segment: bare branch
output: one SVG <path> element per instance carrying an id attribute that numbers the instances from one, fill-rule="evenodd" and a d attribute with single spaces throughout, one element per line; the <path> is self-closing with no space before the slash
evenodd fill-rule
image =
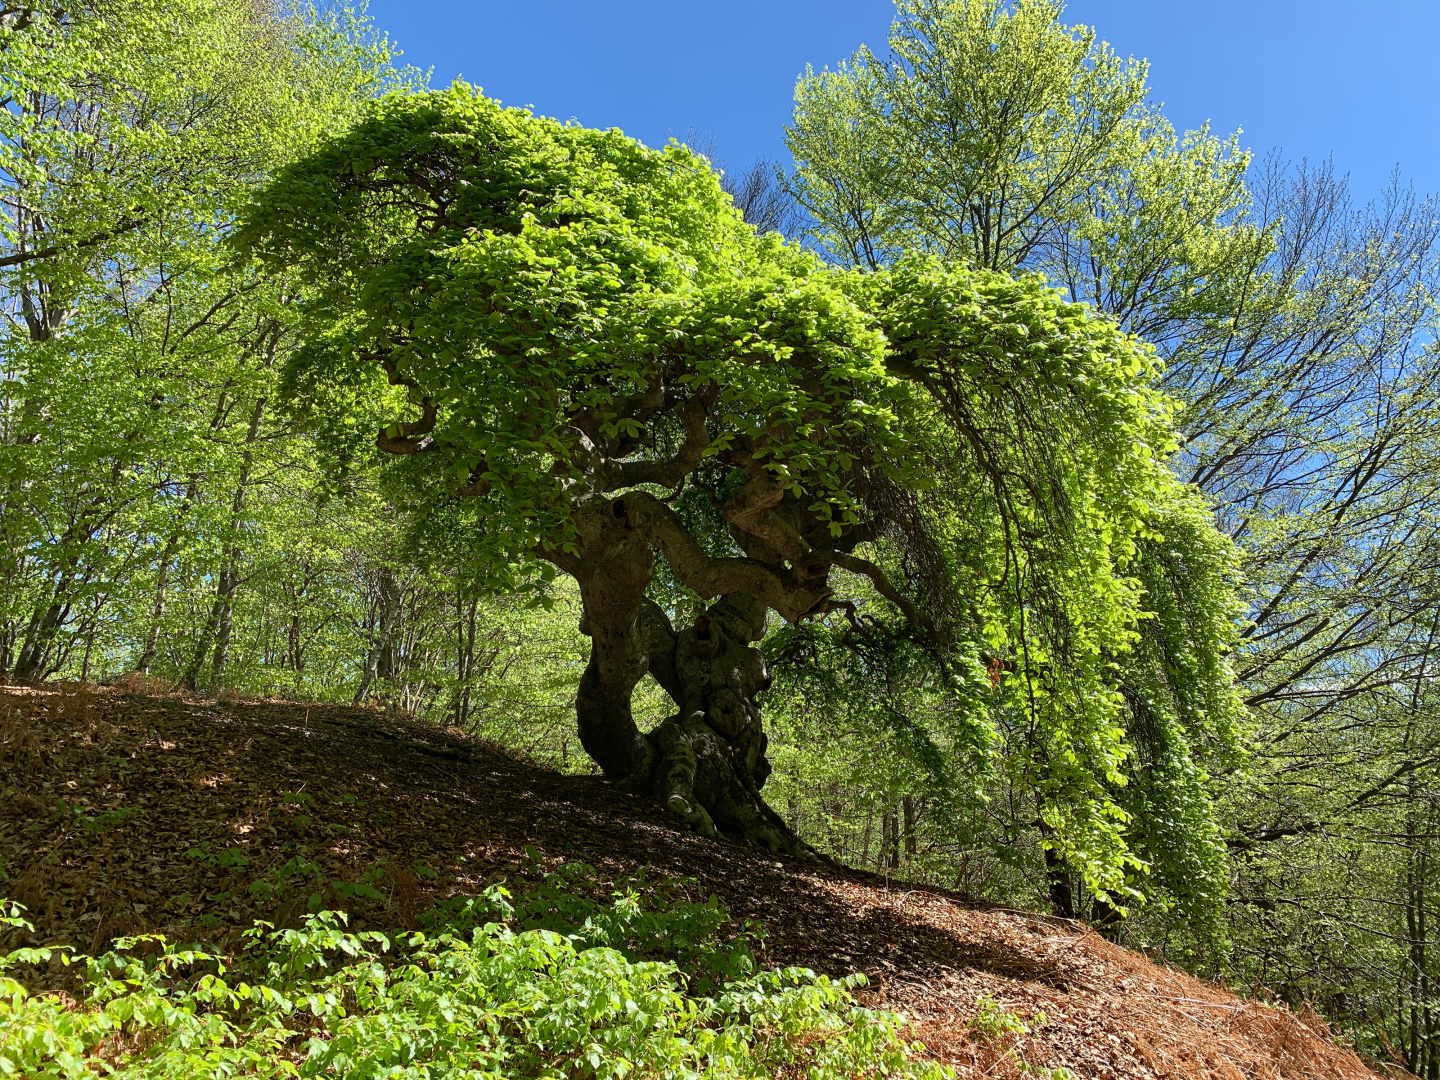
<path id="1" fill-rule="evenodd" d="M 899 607 L 909 622 L 926 630 L 933 638 L 937 633 L 932 619 L 921 611 L 893 585 L 880 567 L 867 560 L 837 551 L 822 551 L 816 553 L 817 557 L 822 558 L 849 571 L 868 577 L 883 596 Z"/>

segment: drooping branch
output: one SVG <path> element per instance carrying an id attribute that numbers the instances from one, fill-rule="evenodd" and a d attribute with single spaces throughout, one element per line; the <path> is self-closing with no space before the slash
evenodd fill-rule
<path id="1" fill-rule="evenodd" d="M 842 568 L 869 578 L 881 594 L 897 606 L 911 624 L 922 627 L 933 638 L 937 633 L 934 621 L 923 612 L 892 583 L 881 568 L 868 560 L 838 551 L 823 551 L 819 556 Z"/>

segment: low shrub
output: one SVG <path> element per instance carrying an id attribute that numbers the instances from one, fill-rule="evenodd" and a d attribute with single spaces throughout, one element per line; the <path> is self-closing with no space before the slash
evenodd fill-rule
<path id="1" fill-rule="evenodd" d="M 234 957 L 149 934 L 120 940 L 105 956 L 61 959 L 85 966 L 85 992 L 75 999 L 59 994 L 30 995 L 11 973 L 24 966 L 51 962 L 53 949 L 19 949 L 0 960 L 0 1074 L 30 1077 L 338 1077 L 431 1080 L 507 1078 L 795 1078 L 940 1077 L 950 1073 L 915 1057 L 919 1044 L 906 1041 L 902 1017 L 857 1006 L 851 992 L 864 977 L 833 980 L 803 968 L 757 971 L 752 948 L 758 929 L 750 924 L 722 938 L 730 916 L 713 900 L 699 905 L 658 890 L 630 887 L 599 902 L 582 889 L 594 872 L 577 863 L 516 897 L 497 885 L 475 897 L 449 901 L 426 914 L 419 932 L 350 931 L 344 912 L 318 911 L 298 929 L 253 926 Z M 5 924 L 23 927 L 22 910 L 11 904 Z"/>

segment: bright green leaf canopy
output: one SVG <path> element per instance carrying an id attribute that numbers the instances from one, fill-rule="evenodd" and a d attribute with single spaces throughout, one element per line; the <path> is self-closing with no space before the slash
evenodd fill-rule
<path id="1" fill-rule="evenodd" d="M 355 125 L 279 176 L 255 204 L 238 242 L 272 263 L 299 268 L 310 291 L 308 343 L 290 369 L 292 395 L 342 454 L 361 456 L 368 442 L 406 459 L 400 470 L 426 499 L 473 506 L 479 543 L 506 567 L 517 559 L 545 560 L 580 581 L 599 685 L 622 668 L 638 680 L 655 652 L 639 635 L 646 593 L 668 607 L 744 594 L 790 621 L 842 619 L 854 635 L 906 630 L 926 640 L 953 708 L 969 714 L 976 752 L 1006 710 L 1029 719 L 1013 761 L 1034 794 L 1051 844 L 1103 888 L 1123 888 L 1125 811 L 1114 800 L 1128 756 L 1122 670 L 1147 608 L 1136 560 L 1166 514 L 1204 522 L 1162 463 L 1173 446 L 1170 402 L 1150 387 L 1157 370 L 1151 349 L 1037 281 L 913 260 L 871 273 L 835 269 L 775 236 L 759 237 L 741 221 L 707 163 L 678 145 L 653 151 L 623 136 L 531 116 L 458 85 L 445 92 L 382 99 Z M 1223 688 L 1224 616 L 1188 645 L 1211 659 L 1190 666 Z M 1191 569 L 1212 585 L 1224 613 L 1225 556 L 1208 551 Z"/>

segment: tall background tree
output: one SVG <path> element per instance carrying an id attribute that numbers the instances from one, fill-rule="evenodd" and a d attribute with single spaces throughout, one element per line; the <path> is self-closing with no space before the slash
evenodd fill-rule
<path id="1" fill-rule="evenodd" d="M 308 498 L 294 455 L 304 453 L 275 411 L 275 383 L 289 345 L 287 283 L 236 270 L 219 242 L 251 187 L 326 127 L 342 122 L 359 101 L 409 77 L 390 72 L 388 47 L 343 10 L 326 16 L 199 0 L 194 3 L 87 4 L 10 11 L 1 26 L 0 194 L 6 209 L 0 232 L 0 284 L 9 321 L 3 341 L 4 438 L 0 447 L 1 673 L 21 682 L 50 677 L 80 658 L 78 675 L 114 668 L 102 628 L 121 620 L 141 639 L 135 666 L 144 673 L 154 665 L 180 577 L 199 574 L 206 584 L 185 594 L 206 612 L 183 646 L 179 674 L 189 686 L 218 678 L 230 662 L 237 597 L 255 579 L 263 505 L 291 516 Z M 289 500 L 267 491 L 284 471 Z"/>
<path id="2" fill-rule="evenodd" d="M 1428 835 L 1420 825 L 1433 794 L 1435 728 L 1426 694 L 1435 630 L 1436 491 L 1433 470 L 1437 240 L 1436 208 L 1396 182 L 1373 203 L 1358 207 L 1327 165 L 1253 164 L 1236 143 L 1201 130 L 1178 136 L 1146 99 L 1144 65 L 1117 58 L 1088 28 L 1064 26 L 1059 3 L 920 0 L 900 4 L 888 58 L 862 50 L 835 69 L 801 78 L 789 140 L 797 162 L 792 187 L 815 221 L 814 239 L 840 261 L 879 268 L 917 247 L 961 264 L 1040 274 L 1156 345 L 1166 363 L 1163 385 L 1184 402 L 1175 472 L 1206 492 L 1221 528 L 1241 545 L 1247 606 L 1235 662 L 1253 733 L 1253 754 L 1241 785 L 1221 776 L 1234 884 L 1227 925 L 1238 971 L 1292 1000 L 1326 999 L 1333 1016 L 1382 1044 L 1379 1027 L 1418 1072 L 1438 1063 L 1430 987 Z M 1177 952 L 1190 931 L 1155 908 L 1128 932 Z M 1194 959 L 1224 965 L 1224 954 L 1207 945 Z"/>

